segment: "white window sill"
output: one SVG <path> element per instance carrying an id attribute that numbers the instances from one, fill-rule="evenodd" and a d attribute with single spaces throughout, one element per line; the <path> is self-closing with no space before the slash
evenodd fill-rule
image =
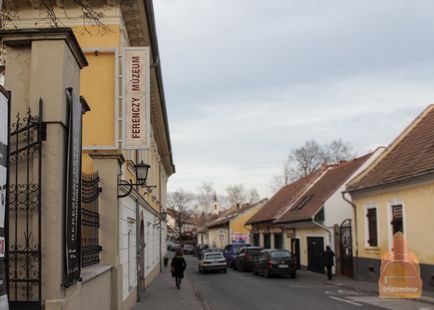
<path id="1" fill-rule="evenodd" d="M 102 264 L 96 264 L 94 265 L 93 265 L 82 268 L 81 273 L 82 283 L 84 283 L 112 269 L 112 265 Z"/>

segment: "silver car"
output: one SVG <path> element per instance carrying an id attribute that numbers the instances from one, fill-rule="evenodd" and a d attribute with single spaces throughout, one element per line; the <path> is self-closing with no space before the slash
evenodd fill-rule
<path id="1" fill-rule="evenodd" d="M 222 252 L 206 252 L 201 254 L 201 256 L 199 260 L 199 272 L 202 273 L 209 271 L 217 271 L 226 272 L 227 270 L 227 264 Z"/>

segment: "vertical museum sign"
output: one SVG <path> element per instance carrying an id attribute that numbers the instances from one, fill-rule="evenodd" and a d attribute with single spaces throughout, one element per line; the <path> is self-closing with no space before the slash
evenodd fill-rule
<path id="1" fill-rule="evenodd" d="M 10 96 L 8 92 L 4 90 L 4 88 L 0 86 L 0 309 L 8 309 L 7 285 L 6 276 L 7 265 L 6 248 L 5 240 L 6 240 L 5 231 L 6 233 L 5 224 L 5 219 L 7 218 L 8 200 L 8 194 L 9 176 L 8 172 L 9 162 L 9 135 L 10 113 L 10 102 L 9 100 Z"/>
<path id="2" fill-rule="evenodd" d="M 80 234 L 81 224 L 81 162 L 82 140 L 82 105 L 79 97 L 74 94 L 70 88 L 67 92 L 67 96 L 69 104 L 69 130 L 67 154 L 67 163 L 66 200 L 65 225 L 65 281 L 64 285 L 68 286 L 76 282 L 80 281 L 81 255 L 81 238 Z"/>
<path id="3" fill-rule="evenodd" d="M 123 149 L 145 149 L 150 147 L 150 52 L 149 47 L 132 47 L 125 48 L 124 59 L 124 111 L 123 134 Z"/>

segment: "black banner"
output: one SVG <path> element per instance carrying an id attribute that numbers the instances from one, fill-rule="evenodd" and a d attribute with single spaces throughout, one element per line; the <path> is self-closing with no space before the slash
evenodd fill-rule
<path id="1" fill-rule="evenodd" d="M 9 309 L 8 305 L 7 286 L 7 277 L 6 273 L 7 267 L 7 263 L 6 246 L 5 242 L 6 238 L 5 233 L 6 232 L 5 225 L 5 219 L 7 218 L 8 194 L 8 178 L 9 151 L 8 144 L 9 146 L 10 124 L 10 107 L 9 94 L 0 86 L 0 309 Z"/>
<path id="2" fill-rule="evenodd" d="M 68 146 L 67 169 L 65 225 L 65 281 L 64 285 L 68 286 L 76 282 L 80 281 L 81 259 L 81 238 L 80 234 L 81 224 L 81 162 L 82 140 L 82 105 L 79 97 L 72 93 L 72 90 L 68 90 L 67 95 L 69 106 L 69 133 Z"/>

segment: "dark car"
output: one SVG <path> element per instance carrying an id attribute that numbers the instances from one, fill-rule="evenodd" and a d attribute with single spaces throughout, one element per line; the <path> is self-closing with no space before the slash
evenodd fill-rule
<path id="1" fill-rule="evenodd" d="M 255 261 L 254 274 L 261 274 L 267 278 L 271 276 L 288 276 L 292 278 L 296 278 L 296 273 L 297 267 L 296 258 L 289 251 L 280 249 L 270 250 L 271 249 L 262 250 L 260 254 Z"/>
<path id="2" fill-rule="evenodd" d="M 208 248 L 210 247 L 206 244 L 200 244 L 202 245 L 197 245 L 195 248 L 195 250 L 194 255 L 199 258 L 200 257 L 203 250 Z"/>
<path id="3" fill-rule="evenodd" d="M 183 246 L 183 250 L 184 254 L 193 254 L 194 250 L 194 246 L 190 244 L 186 244 Z"/>
<path id="4" fill-rule="evenodd" d="M 250 244 L 235 243 L 227 245 L 224 249 L 224 255 L 227 262 L 227 264 L 229 267 L 233 267 L 234 265 L 235 258 L 238 254 L 239 251 L 242 247 L 251 246 Z"/>
<path id="5" fill-rule="evenodd" d="M 250 246 L 246 247 L 242 247 L 235 258 L 234 267 L 234 269 L 241 271 L 252 270 L 254 267 L 254 265 L 256 258 L 260 253 L 263 249 L 264 248 L 253 246 Z"/>

